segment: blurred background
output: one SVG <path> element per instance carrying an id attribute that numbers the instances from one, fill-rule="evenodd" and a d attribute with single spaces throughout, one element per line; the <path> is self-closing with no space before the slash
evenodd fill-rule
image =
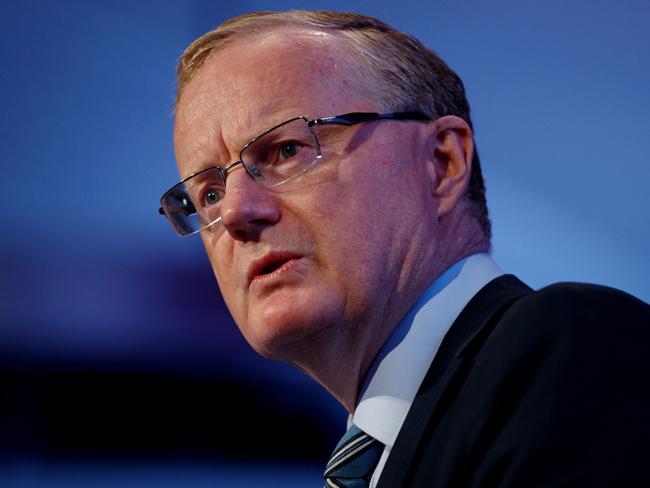
<path id="1" fill-rule="evenodd" d="M 175 62 L 189 42 L 233 15 L 255 10 L 316 9 L 352 10 L 374 15 L 417 37 L 443 57 L 464 78 L 471 103 L 494 229 L 494 257 L 501 266 L 536 287 L 563 280 L 607 283 L 649 301 L 650 127 L 650 4 L 646 0 L 596 1 L 376 1 L 367 3 L 348 1 L 71 1 L 0 2 L 0 156 L 4 184 L 0 196 L 0 464 L 0 487 L 138 486 L 175 487 L 228 486 L 320 486 L 322 466 L 344 428 L 345 413 L 320 387 L 287 366 L 258 358 L 239 335 L 224 306 L 198 238 L 178 239 L 157 211 L 160 194 L 177 180 L 172 143 Z"/>

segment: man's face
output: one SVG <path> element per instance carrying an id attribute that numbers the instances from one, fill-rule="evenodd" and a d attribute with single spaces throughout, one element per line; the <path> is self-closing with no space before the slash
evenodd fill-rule
<path id="1" fill-rule="evenodd" d="M 265 188 L 251 178 L 241 167 L 230 173 L 221 212 L 222 221 L 200 233 L 227 306 L 248 342 L 264 356 L 290 361 L 299 350 L 316 354 L 328 347 L 361 347 L 377 340 L 381 344 L 389 332 L 382 329 L 394 311 L 412 303 L 411 288 L 419 267 L 417 248 L 435 246 L 430 223 L 435 220 L 429 181 L 423 163 L 423 125 L 416 122 L 372 122 L 346 128 L 335 127 L 331 145 L 323 147 L 324 159 L 294 181 L 274 189 Z M 251 38 L 237 39 L 212 55 L 187 86 L 177 109 L 175 132 L 176 157 L 182 178 L 203 168 L 235 161 L 243 145 L 266 129 L 301 114 L 310 119 L 357 111 L 377 111 L 377 105 L 360 88 L 344 57 L 341 40 L 319 32 L 282 29 Z M 360 325 L 378 323 L 374 331 Z"/>

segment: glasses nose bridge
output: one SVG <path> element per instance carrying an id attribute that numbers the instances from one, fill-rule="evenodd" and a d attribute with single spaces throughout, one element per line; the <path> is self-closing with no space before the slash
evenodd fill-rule
<path id="1" fill-rule="evenodd" d="M 245 170 L 245 167 L 243 162 L 240 158 L 240 160 L 232 162 L 227 165 L 222 169 L 220 169 L 224 183 L 224 185 L 226 184 L 229 174 L 239 165 L 241 165 Z"/>

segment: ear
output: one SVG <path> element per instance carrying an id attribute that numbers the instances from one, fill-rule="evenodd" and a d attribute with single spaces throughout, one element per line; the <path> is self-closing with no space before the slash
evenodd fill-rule
<path id="1" fill-rule="evenodd" d="M 456 116 L 444 116 L 431 123 L 429 135 L 430 139 L 427 169 L 431 182 L 432 194 L 438 201 L 438 216 L 441 217 L 451 211 L 467 191 L 471 173 L 471 165 L 474 149 L 472 130 L 464 120 Z"/>

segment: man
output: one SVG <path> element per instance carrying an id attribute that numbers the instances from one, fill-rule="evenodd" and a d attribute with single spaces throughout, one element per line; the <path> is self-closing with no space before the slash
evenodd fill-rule
<path id="1" fill-rule="evenodd" d="M 194 42 L 180 59 L 174 138 L 181 182 L 163 195 L 161 209 L 181 236 L 199 231 L 227 306 L 248 342 L 263 356 L 293 364 L 320 383 L 350 412 L 350 429 L 326 469 L 326 486 L 527 486 L 637 484 L 650 481 L 645 459 L 650 429 L 646 416 L 650 404 L 645 384 L 649 306 L 621 292 L 592 286 L 559 285 L 535 292 L 504 272 L 489 258 L 490 229 L 479 162 L 474 146 L 468 105 L 461 80 L 440 59 L 414 39 L 375 19 L 353 14 L 290 12 L 252 14 L 232 19 Z"/>

